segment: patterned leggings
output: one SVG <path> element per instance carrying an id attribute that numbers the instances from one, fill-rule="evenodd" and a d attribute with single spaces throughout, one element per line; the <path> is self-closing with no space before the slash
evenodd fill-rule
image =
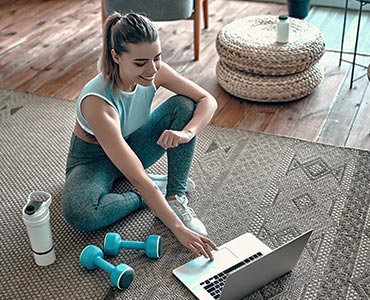
<path id="1" fill-rule="evenodd" d="M 88 143 L 72 134 L 66 169 L 66 179 L 62 196 L 62 206 L 64 217 L 71 226 L 77 229 L 87 231 L 93 231 L 114 223 L 130 213 L 144 206 L 141 196 L 131 191 L 120 194 L 112 193 L 113 185 L 116 180 L 123 177 L 122 173 L 116 168 L 99 145 Z M 129 136 L 126 141 L 141 161 L 145 169 L 151 166 L 167 152 L 168 174 L 167 195 L 185 195 L 187 181 L 194 154 L 196 142 L 196 136 L 188 143 L 179 145 L 178 147 L 165 150 L 156 143 L 161 134 L 165 129 L 182 130 L 192 117 L 195 109 L 195 102 L 183 96 L 177 95 L 170 98 L 153 111 L 148 122 Z"/>

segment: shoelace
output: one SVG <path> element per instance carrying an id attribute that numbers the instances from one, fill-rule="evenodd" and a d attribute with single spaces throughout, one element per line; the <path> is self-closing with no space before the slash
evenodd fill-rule
<path id="1" fill-rule="evenodd" d="M 186 196 L 184 195 L 182 196 L 177 196 L 177 198 L 178 202 L 182 204 L 183 206 L 187 206 L 188 201 Z"/>
<path id="2" fill-rule="evenodd" d="M 178 201 L 174 203 L 177 209 L 183 218 L 184 220 L 188 220 L 188 221 L 192 219 L 192 218 L 196 218 L 196 215 L 193 209 L 184 205 Z"/>

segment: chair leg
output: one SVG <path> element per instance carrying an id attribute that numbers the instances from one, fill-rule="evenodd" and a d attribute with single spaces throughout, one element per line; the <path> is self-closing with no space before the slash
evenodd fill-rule
<path id="1" fill-rule="evenodd" d="M 207 30 L 209 22 L 208 11 L 208 0 L 203 0 L 202 5 L 203 3 L 203 12 L 204 28 L 206 28 Z"/>
<path id="2" fill-rule="evenodd" d="M 102 0 L 101 1 L 101 15 L 102 27 L 104 27 L 104 25 L 106 18 L 105 13 L 105 9 L 104 2 L 106 1 Z"/>
<path id="3" fill-rule="evenodd" d="M 201 1 L 203 0 L 195 0 L 194 15 L 194 59 L 195 61 L 199 60 L 200 52 L 200 41 L 201 23 L 201 8 L 202 4 Z"/>
<path id="4" fill-rule="evenodd" d="M 356 62 L 356 58 L 357 52 L 358 43 L 360 27 L 362 12 L 363 2 L 360 3 L 360 8 L 359 12 L 357 29 L 355 45 L 353 57 L 352 69 L 351 76 L 350 89 L 352 89 L 353 85 L 353 81 Z"/>
<path id="5" fill-rule="evenodd" d="M 345 32 L 347 18 L 348 6 L 348 0 L 346 0 L 345 9 L 344 19 L 343 24 L 342 34 L 341 47 L 340 53 L 339 66 L 341 66 L 342 59 L 343 53 L 344 42 Z"/>

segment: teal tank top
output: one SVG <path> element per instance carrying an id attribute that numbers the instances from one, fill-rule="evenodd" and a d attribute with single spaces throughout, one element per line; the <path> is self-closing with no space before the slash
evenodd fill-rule
<path id="1" fill-rule="evenodd" d="M 121 122 L 121 132 L 123 137 L 126 138 L 133 132 L 137 130 L 147 122 L 150 116 L 152 103 L 156 90 L 155 85 L 147 86 L 143 86 L 136 84 L 135 90 L 131 92 L 125 92 L 123 91 L 118 94 L 115 94 L 110 86 L 105 84 L 102 74 L 99 74 L 88 82 L 81 91 L 76 104 L 76 114 L 77 120 L 81 127 L 87 132 L 92 135 L 94 135 L 88 123 L 81 113 L 81 102 L 88 96 L 95 96 L 105 101 L 117 111 Z"/>

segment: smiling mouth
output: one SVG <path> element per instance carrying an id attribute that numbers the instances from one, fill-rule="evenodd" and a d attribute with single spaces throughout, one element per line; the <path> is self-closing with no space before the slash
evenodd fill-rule
<path id="1" fill-rule="evenodd" d="M 141 78 L 147 81 L 152 81 L 154 78 L 154 76 L 151 76 L 149 77 L 141 75 L 140 78 Z"/>

